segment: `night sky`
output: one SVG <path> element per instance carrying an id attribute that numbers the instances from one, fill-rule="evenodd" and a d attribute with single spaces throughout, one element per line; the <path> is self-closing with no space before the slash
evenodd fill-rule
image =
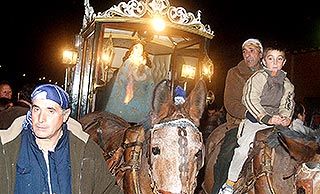
<path id="1" fill-rule="evenodd" d="M 227 69 L 237 64 L 242 57 L 241 52 L 241 43 L 248 38 L 258 38 L 264 43 L 276 42 L 283 45 L 289 50 L 295 50 L 315 48 L 320 48 L 320 15 L 315 1 L 301 1 L 297 3 L 282 1 L 244 1 L 240 3 L 236 0 L 172 0 L 170 5 L 183 7 L 187 10 L 194 13 L 198 10 L 202 10 L 202 24 L 209 24 L 215 35 L 210 44 L 210 56 L 215 64 L 216 70 L 217 87 L 222 90 Z M 4 6 L 1 14 L 3 27 L 1 31 L 2 43 L 0 80 L 7 79 L 17 88 L 25 82 L 33 82 L 44 75 L 48 79 L 63 85 L 64 73 L 64 67 L 61 63 L 61 56 L 64 49 L 73 45 L 73 36 L 80 31 L 84 11 L 83 0 L 53 0 L 51 1 L 34 1 L 8 2 L 10 5 Z M 120 2 L 115 0 L 89 0 L 96 12 L 103 11 Z M 25 77 L 21 76 L 25 73 Z"/>

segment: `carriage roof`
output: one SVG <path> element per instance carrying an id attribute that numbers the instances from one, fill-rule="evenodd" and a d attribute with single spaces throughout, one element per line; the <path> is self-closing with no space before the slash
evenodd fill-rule
<path id="1" fill-rule="evenodd" d="M 83 20 L 83 25 L 80 34 L 90 33 L 90 27 L 94 26 L 97 23 L 102 23 L 106 27 L 105 32 L 106 36 L 112 33 L 113 42 L 114 46 L 129 48 L 132 44 L 132 40 L 135 40 L 137 35 L 138 36 L 148 31 L 149 34 L 152 20 L 157 17 L 161 17 L 165 24 L 166 30 L 159 32 L 150 32 L 155 34 L 146 49 L 151 54 L 165 54 L 172 53 L 174 48 L 176 49 L 189 47 L 189 52 L 194 54 L 196 50 L 201 47 L 197 44 L 205 39 L 212 39 L 214 35 L 209 25 L 202 24 L 201 19 L 201 11 L 199 11 L 195 14 L 187 11 L 182 7 L 171 6 L 168 0 L 147 0 L 145 1 L 131 0 L 127 2 L 121 2 L 117 5 L 114 5 L 106 11 L 95 13 L 93 7 L 90 5 L 88 0 L 86 0 L 84 5 L 85 7 L 85 14 Z"/>
<path id="2" fill-rule="evenodd" d="M 166 24 L 168 27 L 187 32 L 208 38 L 213 38 L 213 32 L 209 25 L 205 25 L 201 23 L 201 11 L 198 10 L 196 16 L 192 13 L 187 11 L 182 7 L 171 6 L 168 0 L 147 0 L 143 1 L 133 0 L 128 1 L 128 3 L 124 2 L 120 2 L 118 5 L 114 5 L 106 11 L 102 12 L 94 13 L 93 7 L 89 5 L 89 0 L 85 0 L 84 7 L 85 5 L 85 13 L 84 17 L 82 30 L 86 28 L 88 24 L 94 21 L 101 22 L 119 23 L 134 24 L 150 24 L 150 19 L 156 16 L 160 16 L 166 19 Z"/>

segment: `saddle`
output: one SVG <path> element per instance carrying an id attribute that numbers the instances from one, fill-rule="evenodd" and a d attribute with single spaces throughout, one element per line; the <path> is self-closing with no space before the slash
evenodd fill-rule
<path id="1" fill-rule="evenodd" d="M 308 191 L 311 190 L 311 192 L 305 192 L 308 193 L 313 193 L 312 190 L 314 184 L 316 185 L 320 183 L 320 178 L 315 179 L 315 172 L 308 171 L 303 162 L 309 161 L 315 154 L 315 149 L 314 141 L 311 139 L 288 129 L 282 129 L 270 128 L 258 132 L 256 135 L 253 147 L 249 152 L 249 156 L 244 166 L 239 179 L 236 185 L 236 193 L 246 193 L 255 189 L 259 188 L 259 189 L 263 188 L 263 193 L 279 193 L 275 191 L 276 180 L 275 177 L 279 176 L 284 181 L 290 179 L 294 189 L 298 188 L 298 190 Z M 284 159 L 293 161 L 293 165 L 291 169 L 286 167 L 289 166 L 285 163 L 276 165 L 283 165 L 283 174 L 279 175 L 275 170 L 275 156 L 281 154 L 275 150 L 281 145 L 287 153 L 287 157 L 283 155 Z M 296 144 L 303 143 L 303 148 Z"/>

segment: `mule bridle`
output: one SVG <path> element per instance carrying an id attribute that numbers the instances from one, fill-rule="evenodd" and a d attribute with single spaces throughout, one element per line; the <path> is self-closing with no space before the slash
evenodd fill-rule
<path id="1" fill-rule="evenodd" d="M 186 157 L 188 154 L 188 140 L 186 136 L 187 136 L 187 132 L 185 128 L 187 127 L 183 126 L 178 126 L 178 133 L 179 137 L 178 141 L 179 147 L 179 154 L 181 157 L 181 163 L 179 166 L 180 175 L 180 179 L 184 179 L 182 178 L 186 176 L 184 175 L 187 175 L 189 170 L 188 171 L 187 157 Z"/>

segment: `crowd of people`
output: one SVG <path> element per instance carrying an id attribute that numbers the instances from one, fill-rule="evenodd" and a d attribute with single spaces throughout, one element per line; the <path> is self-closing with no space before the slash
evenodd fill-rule
<path id="1" fill-rule="evenodd" d="M 18 93 L 15 101 L 10 83 L 3 81 L 0 86 L 0 171 L 4 173 L 0 176 L 0 193 L 108 193 L 120 193 L 124 192 L 115 184 L 115 179 L 108 170 L 103 157 L 101 148 L 83 131 L 79 122 L 70 117 L 70 108 L 69 95 L 59 86 L 52 84 L 44 84 L 37 86 L 26 84 Z M 305 126 L 305 114 L 306 110 L 302 102 L 294 102 L 294 87 L 288 78 L 286 72 L 281 69 L 286 64 L 285 50 L 274 45 L 265 49 L 259 40 L 251 38 L 242 43 L 242 52 L 243 60 L 228 71 L 225 84 L 223 110 L 226 114 L 227 131 L 236 131 L 238 135 L 234 139 L 239 146 L 235 148 L 228 172 L 225 174 L 226 182 L 218 189 L 220 194 L 233 193 L 233 187 L 239 176 L 242 166 L 247 158 L 250 146 L 254 139 L 254 134 L 263 129 L 273 126 L 282 126 L 306 134 L 312 133 L 313 129 Z M 206 119 L 221 109 L 212 105 L 207 110 Z"/>

